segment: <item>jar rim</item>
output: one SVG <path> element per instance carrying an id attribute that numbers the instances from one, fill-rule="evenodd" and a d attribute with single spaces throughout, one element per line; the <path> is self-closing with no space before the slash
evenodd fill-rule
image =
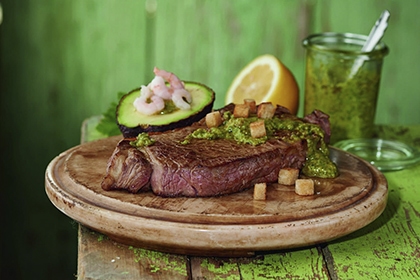
<path id="1" fill-rule="evenodd" d="M 360 34 L 350 33 L 323 32 L 325 33 L 317 33 L 310 35 L 303 40 L 302 43 L 304 47 L 320 51 L 336 53 L 341 53 L 347 55 L 364 56 L 368 56 L 370 57 L 379 55 L 384 56 L 389 53 L 389 49 L 387 45 L 380 41 L 374 49 L 373 51 L 367 52 L 363 52 L 361 48 L 366 41 L 368 36 Z M 360 45 L 360 50 L 346 50 L 328 46 L 328 43 L 343 43 L 355 45 Z"/>

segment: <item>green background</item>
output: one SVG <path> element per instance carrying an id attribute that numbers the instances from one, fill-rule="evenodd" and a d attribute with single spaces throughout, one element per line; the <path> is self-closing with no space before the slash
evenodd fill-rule
<path id="1" fill-rule="evenodd" d="M 74 279 L 77 269 L 77 225 L 49 202 L 44 190 L 44 172 L 49 162 L 61 152 L 78 144 L 80 140 L 80 125 L 85 118 L 103 113 L 120 91 L 127 91 L 151 81 L 153 65 L 177 73 L 182 79 L 202 82 L 213 88 L 217 94 L 215 107 L 222 107 L 225 93 L 233 78 L 250 60 L 261 54 L 270 53 L 280 58 L 295 75 L 301 90 L 301 102 L 303 98 L 304 51 L 300 42 L 310 33 L 331 31 L 367 34 L 382 11 L 387 8 L 391 13 L 390 24 L 383 41 L 390 47 L 390 53 L 385 59 L 376 119 L 379 124 L 420 124 L 418 83 L 420 71 L 419 31 L 420 19 L 418 12 L 420 0 L 335 0 L 325 1 L 259 0 L 155 0 L 0 0 L 3 11 L 3 20 L 0 26 L 1 160 L 1 190 L 0 196 L 1 234 L 1 279 Z"/>

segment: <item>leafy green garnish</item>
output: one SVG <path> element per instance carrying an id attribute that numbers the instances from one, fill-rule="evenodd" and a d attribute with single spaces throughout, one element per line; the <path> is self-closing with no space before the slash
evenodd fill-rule
<path id="1" fill-rule="evenodd" d="M 103 134 L 107 136 L 112 136 L 121 134 L 121 133 L 118 127 L 116 117 L 116 108 L 118 104 L 119 101 L 125 93 L 126 92 L 119 92 L 117 95 L 117 101 L 110 104 L 108 108 L 102 115 L 102 117 L 100 121 L 96 126 L 96 130 Z"/>

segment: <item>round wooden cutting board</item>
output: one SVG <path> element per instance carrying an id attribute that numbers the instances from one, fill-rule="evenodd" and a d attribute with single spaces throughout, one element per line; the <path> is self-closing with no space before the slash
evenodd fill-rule
<path id="1" fill-rule="evenodd" d="M 348 234 L 365 226 L 377 218 L 383 211 L 386 205 L 388 192 L 386 179 L 378 170 L 363 160 L 343 151 L 331 148 L 331 158 L 339 166 L 340 176 L 334 179 L 315 179 L 315 196 L 300 196 L 295 194 L 293 186 L 270 184 L 267 189 L 267 199 L 263 201 L 254 201 L 252 188 L 240 193 L 218 197 L 202 198 L 162 198 L 150 192 L 133 194 L 123 191 L 103 191 L 100 185 L 106 170 L 107 162 L 121 137 L 111 137 L 77 146 L 62 153 L 50 162 L 46 171 L 46 192 L 52 203 L 66 215 L 86 226 L 104 234 L 116 241 L 130 245 L 173 253 L 207 256 L 249 256 L 258 251 L 266 251 L 312 245 L 328 241 Z"/>

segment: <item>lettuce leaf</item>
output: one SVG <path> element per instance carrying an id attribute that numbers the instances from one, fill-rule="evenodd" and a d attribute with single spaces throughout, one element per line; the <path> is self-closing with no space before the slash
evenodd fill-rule
<path id="1" fill-rule="evenodd" d="M 117 99 L 116 101 L 111 103 L 105 112 L 103 112 L 102 117 L 99 123 L 97 124 L 96 129 L 99 132 L 107 136 L 112 136 L 121 134 L 117 124 L 116 114 L 116 110 L 119 101 L 125 93 L 126 92 L 119 92 L 117 95 Z"/>

